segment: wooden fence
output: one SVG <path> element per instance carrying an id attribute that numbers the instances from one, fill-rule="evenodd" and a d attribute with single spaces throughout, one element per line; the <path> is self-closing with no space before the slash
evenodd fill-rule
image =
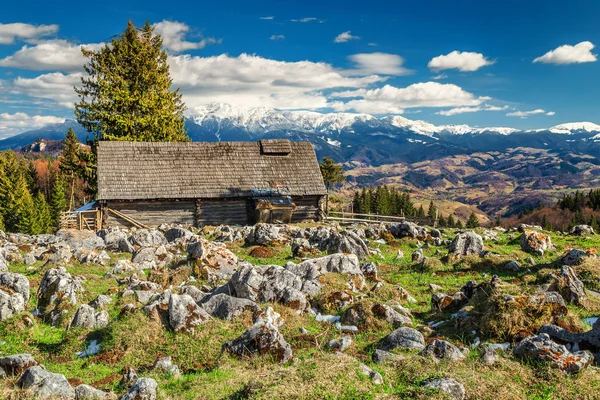
<path id="1" fill-rule="evenodd" d="M 341 211 L 330 211 L 326 219 L 330 221 L 335 221 L 349 223 L 363 222 L 366 223 L 396 223 L 404 221 L 414 222 L 419 225 L 433 226 L 437 226 L 437 220 L 426 216 L 425 217 L 403 216 L 392 216 L 372 214 L 364 214 Z"/>
<path id="2" fill-rule="evenodd" d="M 67 229 L 90 230 L 95 231 L 101 229 L 102 221 L 101 211 L 98 209 L 76 212 L 65 212 L 61 213 L 60 226 L 61 229 Z"/>

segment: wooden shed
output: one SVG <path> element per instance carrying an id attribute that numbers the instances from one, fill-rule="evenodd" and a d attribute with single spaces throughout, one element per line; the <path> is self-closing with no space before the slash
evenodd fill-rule
<path id="1" fill-rule="evenodd" d="M 292 142 L 288 140 L 261 140 L 257 142 L 191 142 L 183 143 L 103 141 L 98 144 L 97 161 L 98 196 L 105 226 L 129 226 L 133 225 L 156 226 L 166 223 L 188 224 L 197 226 L 227 224 L 234 225 L 254 224 L 253 195 L 259 188 L 284 187 L 296 206 L 291 221 L 318 220 L 322 215 L 323 202 L 326 192 L 313 146 L 310 142 Z"/>

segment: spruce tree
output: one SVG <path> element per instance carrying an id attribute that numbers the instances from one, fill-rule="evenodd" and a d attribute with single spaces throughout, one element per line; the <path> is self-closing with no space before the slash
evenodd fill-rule
<path id="1" fill-rule="evenodd" d="M 451 213 L 448 217 L 447 222 L 447 227 L 451 228 L 455 228 L 456 227 L 456 223 L 454 218 L 452 214 Z"/>
<path id="2" fill-rule="evenodd" d="M 425 216 L 425 212 L 423 206 L 424 205 L 420 205 L 419 209 L 417 211 L 417 215 L 415 216 L 419 217 L 423 217 Z"/>
<path id="3" fill-rule="evenodd" d="M 82 78 L 81 86 L 74 88 L 80 99 L 75 106 L 77 121 L 97 138 L 105 140 L 152 141 L 189 141 L 184 128 L 184 115 L 185 107 L 179 89 L 171 91 L 172 82 L 167 61 L 167 54 L 162 48 L 162 38 L 154 33 L 154 29 L 148 21 L 142 28 L 137 28 L 130 20 L 125 31 L 99 50 L 82 49 L 82 53 L 89 60 L 83 68 L 88 75 Z"/>
<path id="4" fill-rule="evenodd" d="M 435 220 L 435 219 L 437 215 L 437 209 L 432 200 L 431 200 L 428 207 L 427 216 Z"/>
<path id="5" fill-rule="evenodd" d="M 464 227 L 464 226 L 461 220 L 459 219 L 457 219 L 455 226 L 458 229 L 463 229 Z"/>
<path id="6" fill-rule="evenodd" d="M 472 229 L 480 227 L 480 224 L 478 219 L 474 212 L 472 212 L 468 219 L 466 226 L 467 228 Z"/>
<path id="7" fill-rule="evenodd" d="M 32 233 L 35 234 L 39 234 L 50 233 L 52 229 L 52 218 L 50 208 L 44 195 L 40 190 L 34 198 L 34 217 Z"/>
<path id="8" fill-rule="evenodd" d="M 19 233 L 32 234 L 34 225 L 34 215 L 35 211 L 33 198 L 29 189 L 27 180 L 24 174 L 20 174 L 17 179 L 14 185 L 14 196 L 15 200 L 11 206 L 10 214 L 14 220 L 14 231 Z"/>
<path id="9" fill-rule="evenodd" d="M 54 184 L 51 197 L 50 206 L 51 215 L 52 227 L 58 228 L 60 224 L 61 213 L 67 210 L 67 206 L 66 197 L 64 185 L 64 181 L 58 176 Z"/>
<path id="10" fill-rule="evenodd" d="M 446 219 L 442 216 L 440 214 L 438 221 L 438 226 L 443 228 L 446 227 L 447 227 L 447 223 Z"/>
<path id="11" fill-rule="evenodd" d="M 60 161 L 60 172 L 64 179 L 68 188 L 69 197 L 69 210 L 74 206 L 74 188 L 76 176 L 80 175 L 79 166 L 79 162 L 80 144 L 72 128 L 70 127 L 63 142 L 63 148 L 62 153 L 59 159 Z"/>

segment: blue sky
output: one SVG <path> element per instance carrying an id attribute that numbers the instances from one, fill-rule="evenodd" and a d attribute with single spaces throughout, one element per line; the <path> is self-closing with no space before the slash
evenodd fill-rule
<path id="1" fill-rule="evenodd" d="M 526 129 L 541 128 L 567 122 L 586 121 L 600 123 L 600 70 L 595 45 L 600 42 L 600 1 L 429 1 L 425 2 L 357 1 L 270 1 L 264 0 L 219 2 L 105 1 L 100 4 L 81 2 L 8 2 L 0 15 L 0 138 L 72 116 L 72 105 L 76 100 L 72 88 L 82 74 L 79 45 L 99 46 L 123 31 L 129 18 L 139 25 L 148 19 L 165 38 L 175 85 L 181 88 L 189 109 L 214 101 L 253 106 L 324 111 L 364 112 L 378 115 L 397 114 L 438 124 L 468 124 L 472 126 L 506 126 Z"/>

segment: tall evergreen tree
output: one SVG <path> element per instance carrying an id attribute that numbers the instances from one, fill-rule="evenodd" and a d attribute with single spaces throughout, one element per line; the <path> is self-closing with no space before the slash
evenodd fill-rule
<path id="1" fill-rule="evenodd" d="M 34 219 L 34 203 L 33 198 L 29 190 L 28 183 L 25 174 L 20 174 L 17 179 L 14 185 L 14 196 L 15 200 L 11 206 L 10 214 L 14 220 L 13 221 L 14 231 L 20 233 L 31 234 L 33 233 Z"/>
<path id="2" fill-rule="evenodd" d="M 451 213 L 448 217 L 447 222 L 447 226 L 450 228 L 454 228 L 456 227 L 456 223 L 454 218 L 452 214 Z"/>
<path id="3" fill-rule="evenodd" d="M 419 210 L 418 208 L 416 216 L 419 217 L 423 217 L 425 216 L 425 212 L 423 206 L 424 205 L 420 205 Z"/>
<path id="4" fill-rule="evenodd" d="M 52 218 L 50 208 L 47 202 L 45 197 L 41 191 L 38 192 L 34 199 L 34 218 L 32 226 L 32 234 L 40 234 L 49 233 L 52 229 Z"/>
<path id="5" fill-rule="evenodd" d="M 461 220 L 457 218 L 456 220 L 455 227 L 458 229 L 463 229 L 464 227 L 464 226 Z"/>
<path id="6" fill-rule="evenodd" d="M 55 228 L 58 228 L 60 223 L 61 213 L 67 210 L 67 204 L 65 191 L 64 182 L 59 176 L 55 181 L 51 197 L 50 205 L 52 226 Z"/>
<path id="7" fill-rule="evenodd" d="M 431 200 L 428 207 L 427 216 L 433 219 L 435 219 L 437 216 L 437 207 L 434 205 L 433 200 Z"/>
<path id="8" fill-rule="evenodd" d="M 72 209 L 74 202 L 74 189 L 76 177 L 80 175 L 79 162 L 80 144 L 73 129 L 70 127 L 63 142 L 63 148 L 62 153 L 59 159 L 60 161 L 60 171 L 67 186 L 69 195 L 68 208 Z"/>
<path id="9" fill-rule="evenodd" d="M 108 140 L 151 141 L 185 141 L 189 140 L 184 128 L 184 113 L 185 107 L 179 89 L 171 91 L 172 80 L 170 76 L 166 52 L 161 49 L 163 39 L 154 33 L 154 29 L 148 21 L 142 28 L 137 28 L 129 20 L 126 31 L 99 50 L 81 49 L 88 61 L 84 68 L 88 76 L 82 77 L 81 86 L 74 88 L 80 99 L 75 106 L 75 113 L 78 122 L 99 139 Z"/>
<path id="10" fill-rule="evenodd" d="M 480 224 L 478 219 L 474 212 L 472 212 L 468 219 L 466 226 L 467 228 L 472 229 L 480 227 Z"/>

